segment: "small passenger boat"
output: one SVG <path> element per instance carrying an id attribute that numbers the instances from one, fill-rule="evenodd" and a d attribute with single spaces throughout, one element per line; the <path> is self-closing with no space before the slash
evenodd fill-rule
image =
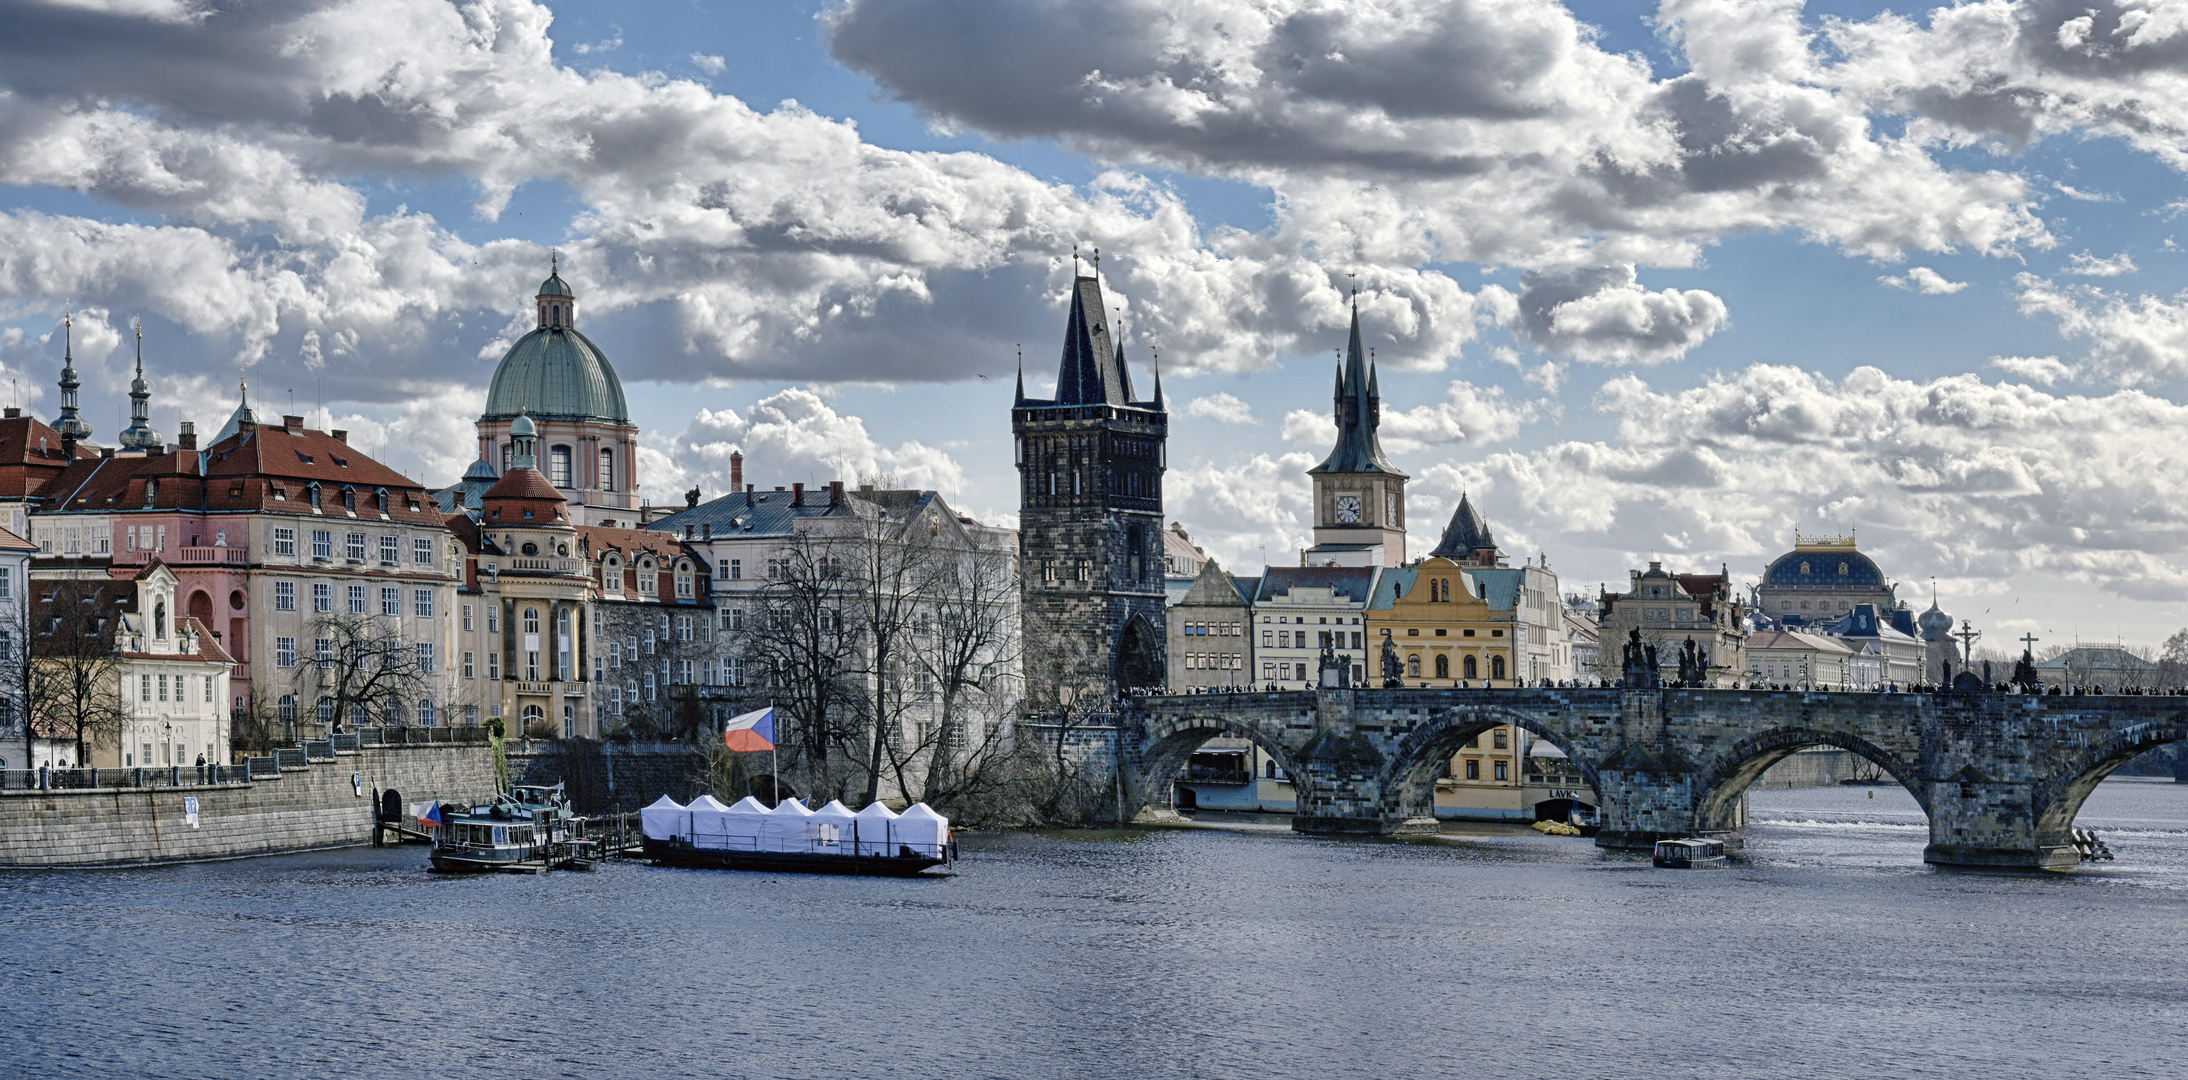
<path id="1" fill-rule="evenodd" d="M 855 813 L 834 799 L 816 811 L 791 798 L 771 809 L 750 796 L 728 807 L 706 794 L 683 806 L 666 795 L 641 811 L 645 857 L 657 865 L 780 872 L 909 877 L 954 862 L 956 847 L 947 818 L 919 802 L 899 815 L 878 801 Z"/>
<path id="2" fill-rule="evenodd" d="M 518 786 L 489 804 L 445 811 L 436 832 L 430 867 L 436 874 L 485 872 L 540 873 L 555 869 L 591 870 L 597 867 L 598 852 L 594 841 L 585 837 L 586 819 L 571 812 L 562 784 L 547 786 Z"/>
<path id="3" fill-rule="evenodd" d="M 1654 847 L 1654 865 L 1661 868 L 1679 868 L 1684 869 L 1721 867 L 1726 864 L 1725 845 L 1720 841 L 1693 839 L 1659 840 Z"/>

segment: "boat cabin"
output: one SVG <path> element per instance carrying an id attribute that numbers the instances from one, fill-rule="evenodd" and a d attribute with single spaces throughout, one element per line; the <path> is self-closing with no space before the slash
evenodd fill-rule
<path id="1" fill-rule="evenodd" d="M 1719 841 L 1695 839 L 1677 839 L 1656 842 L 1653 854 L 1654 866 L 1666 868 L 1699 868 L 1725 865 L 1726 859 L 1724 844 Z"/>

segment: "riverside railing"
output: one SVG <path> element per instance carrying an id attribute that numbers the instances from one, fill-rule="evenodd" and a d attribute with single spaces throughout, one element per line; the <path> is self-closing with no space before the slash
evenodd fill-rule
<path id="1" fill-rule="evenodd" d="M 63 768 L 43 768 L 32 770 L 0 770 L 0 790 L 59 790 L 136 789 L 246 783 L 248 779 L 244 766 L 207 765 L 202 766 Z"/>

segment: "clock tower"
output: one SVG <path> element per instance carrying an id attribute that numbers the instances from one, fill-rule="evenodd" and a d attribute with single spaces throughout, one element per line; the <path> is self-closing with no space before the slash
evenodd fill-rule
<path id="1" fill-rule="evenodd" d="M 1400 566 L 1406 561 L 1404 488 L 1409 476 L 1388 462 L 1377 437 L 1380 407 L 1377 373 L 1364 357 L 1357 307 L 1354 303 L 1346 358 L 1337 373 L 1334 400 L 1337 440 L 1331 455 L 1310 471 L 1315 507 L 1314 546 L 1303 554 L 1305 565 Z"/>

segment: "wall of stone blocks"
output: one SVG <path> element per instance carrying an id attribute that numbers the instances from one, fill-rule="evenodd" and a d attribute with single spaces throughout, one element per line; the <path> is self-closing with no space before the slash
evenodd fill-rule
<path id="1" fill-rule="evenodd" d="M 637 810 L 666 794 L 683 804 L 707 791 L 707 757 L 692 747 L 675 745 L 618 745 L 584 741 L 509 743 L 508 759 L 512 784 L 563 784 L 575 810 L 590 814 Z"/>
<path id="2" fill-rule="evenodd" d="M 497 792 L 491 747 L 482 746 L 371 747 L 247 783 L 147 788 L 0 792 L 0 867 L 84 867 L 192 862 L 357 845 L 371 842 L 376 794 L 393 787 L 406 806 L 427 801 L 483 802 Z M 185 797 L 199 800 L 199 820 L 195 829 L 185 822 Z"/>

